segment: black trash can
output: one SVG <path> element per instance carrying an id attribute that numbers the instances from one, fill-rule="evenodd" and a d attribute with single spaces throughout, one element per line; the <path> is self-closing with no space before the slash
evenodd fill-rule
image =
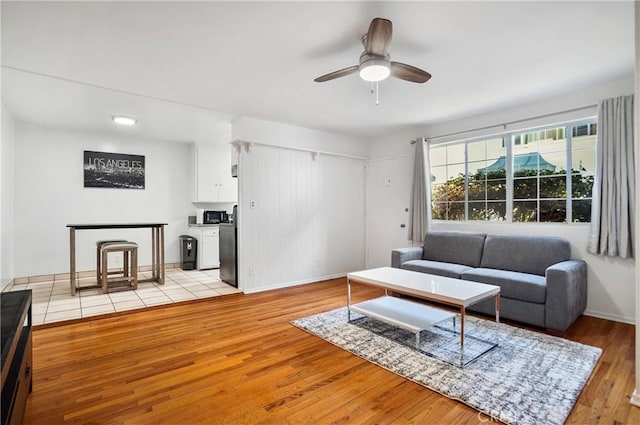
<path id="1" fill-rule="evenodd" d="M 191 236 L 187 235 L 180 235 L 181 247 L 181 252 L 180 256 L 181 268 L 184 270 L 194 270 L 196 267 L 197 243 L 197 239 Z"/>

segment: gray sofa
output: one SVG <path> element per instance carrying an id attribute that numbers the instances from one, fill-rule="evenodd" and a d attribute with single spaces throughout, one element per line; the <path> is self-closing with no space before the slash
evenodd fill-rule
<path id="1" fill-rule="evenodd" d="M 583 260 L 570 260 L 571 249 L 568 241 L 559 237 L 441 231 L 431 231 L 426 234 L 424 247 L 401 248 L 392 251 L 392 267 L 445 276 L 501 286 L 501 300 L 500 317 L 509 319 L 556 331 L 564 331 L 585 311 L 587 298 L 587 266 Z M 473 305 L 469 310 L 494 315 L 496 303 L 491 299 Z"/>

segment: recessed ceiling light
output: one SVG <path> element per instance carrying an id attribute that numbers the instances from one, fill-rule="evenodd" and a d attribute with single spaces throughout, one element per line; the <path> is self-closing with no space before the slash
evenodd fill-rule
<path id="1" fill-rule="evenodd" d="M 118 115 L 114 115 L 113 117 L 112 115 L 112 120 L 116 123 L 121 125 L 125 125 L 129 126 L 134 125 L 137 123 L 137 119 L 134 118 L 130 116 Z"/>

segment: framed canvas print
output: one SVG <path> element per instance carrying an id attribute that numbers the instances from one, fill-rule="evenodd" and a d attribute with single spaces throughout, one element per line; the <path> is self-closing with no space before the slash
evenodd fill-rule
<path id="1" fill-rule="evenodd" d="M 88 151 L 84 151 L 84 187 L 114 188 L 129 189 L 145 189 L 145 156 L 115 153 Z"/>

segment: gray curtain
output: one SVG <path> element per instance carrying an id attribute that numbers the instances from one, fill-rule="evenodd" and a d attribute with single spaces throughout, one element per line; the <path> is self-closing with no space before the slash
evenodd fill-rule
<path id="1" fill-rule="evenodd" d="M 624 258 L 633 257 L 634 214 L 635 206 L 635 174 L 634 153 L 633 96 L 623 96 L 604 100 L 599 104 L 598 117 L 596 164 L 593 192 L 591 228 L 588 251 L 594 254 L 620 257 Z"/>
<path id="2" fill-rule="evenodd" d="M 430 168 L 428 142 L 423 138 L 418 138 L 415 144 L 415 148 L 413 178 L 410 205 L 408 231 L 408 239 L 411 241 L 421 243 L 423 242 L 426 231 L 430 229 L 431 223 L 431 196 L 430 181 L 427 177 Z"/>

